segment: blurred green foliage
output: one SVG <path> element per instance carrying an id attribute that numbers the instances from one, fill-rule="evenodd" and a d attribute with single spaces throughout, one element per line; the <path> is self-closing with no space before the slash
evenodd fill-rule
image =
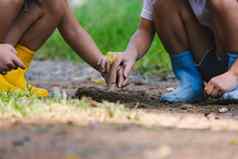
<path id="1" fill-rule="evenodd" d="M 80 22 L 80 23 L 90 34 L 96 42 L 99 48 L 105 53 L 109 51 L 123 51 L 127 46 L 128 41 L 135 31 L 137 27 L 140 18 L 140 14 L 142 6 L 142 0 L 88 0 L 85 4 L 75 9 L 75 15 Z M 169 63 L 168 56 L 166 52 L 163 48 L 158 38 L 156 38 L 148 54 L 142 60 L 138 62 L 137 67 L 141 72 L 148 73 L 156 73 L 167 72 L 169 69 Z M 44 46 L 39 50 L 38 58 L 43 59 L 49 59 L 47 58 L 56 59 L 61 58 L 74 61 L 76 62 L 81 61 L 74 52 L 64 41 L 58 32 L 56 31 Z"/>

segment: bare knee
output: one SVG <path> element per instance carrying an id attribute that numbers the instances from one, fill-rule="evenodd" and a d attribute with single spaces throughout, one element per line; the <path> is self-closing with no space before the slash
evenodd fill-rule
<path id="1" fill-rule="evenodd" d="M 50 4 L 49 2 L 48 5 L 48 12 L 49 12 L 55 15 L 62 16 L 62 14 L 64 14 L 67 3 L 66 4 L 65 0 L 51 0 Z"/>
<path id="2" fill-rule="evenodd" d="M 188 39 L 186 33 L 186 29 L 184 24 L 183 19 L 180 14 L 184 8 L 185 1 L 183 0 L 154 0 L 153 4 L 154 14 L 154 22 L 156 30 L 160 38 L 168 52 L 172 53 L 171 54 L 183 51 L 188 49 Z"/>
<path id="3" fill-rule="evenodd" d="M 216 13 L 222 14 L 226 14 L 225 13 L 230 11 L 230 9 L 234 8 L 235 5 L 236 7 L 238 2 L 234 0 L 235 1 L 220 0 L 211 0 L 207 3 L 209 3 L 209 6 L 212 11 Z"/>
<path id="4" fill-rule="evenodd" d="M 168 16 L 173 16 L 173 13 L 169 12 L 172 11 L 176 11 L 172 8 L 174 8 L 174 3 L 172 1 L 174 0 L 153 0 L 152 3 L 154 14 L 157 17 L 164 17 L 170 15 Z"/>
<path id="5" fill-rule="evenodd" d="M 193 13 L 187 1 L 188 0 L 154 0 L 153 2 L 153 6 L 155 19 L 158 19 L 159 21 L 164 20 L 167 22 L 180 21 L 183 23 L 188 23 L 195 20 L 196 18 Z"/>
<path id="6" fill-rule="evenodd" d="M 1 1 L 0 3 L 0 7 L 4 9 L 7 9 L 11 11 L 14 10 L 15 12 L 19 12 L 19 10 L 23 7 L 24 1 L 25 0 L 4 0 L 6 1 Z"/>
<path id="7" fill-rule="evenodd" d="M 16 8 L 21 8 L 23 6 L 24 0 L 9 0 L 5 1 L 2 1 L 1 4 L 6 6 L 6 7 L 10 6 Z"/>

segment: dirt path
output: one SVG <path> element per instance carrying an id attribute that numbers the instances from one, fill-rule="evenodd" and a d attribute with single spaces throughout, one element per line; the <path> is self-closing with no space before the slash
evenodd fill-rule
<path id="1" fill-rule="evenodd" d="M 113 124 L 91 123 L 86 126 L 81 126 L 76 124 L 53 122 L 43 124 L 40 122 L 27 123 L 23 121 L 19 123 L 10 123 L 0 128 L 0 159 L 49 159 L 97 159 L 135 159 L 201 159 L 235 159 L 238 155 L 238 109 L 236 104 L 224 105 L 211 101 L 194 105 L 187 104 L 167 105 L 159 103 L 159 97 L 161 93 L 166 91 L 168 87 L 174 87 L 177 83 L 170 77 L 166 82 L 157 77 L 146 78 L 137 74 L 133 74 L 130 86 L 123 90 L 108 91 L 100 81 L 100 76 L 91 69 L 84 65 L 76 65 L 66 62 L 58 62 L 46 61 L 44 62 L 35 62 L 29 75 L 29 79 L 34 83 L 49 88 L 52 94 L 58 94 L 65 92 L 70 96 L 78 98 L 85 96 L 89 96 L 95 100 L 99 101 L 106 100 L 113 102 L 120 102 L 124 103 L 129 107 L 140 109 L 146 112 L 158 114 L 160 117 L 154 127 L 147 127 L 124 124 Z"/>
<path id="2" fill-rule="evenodd" d="M 19 125 L 7 130 L 1 130 L 1 143 L 0 145 L 1 159 L 113 159 L 194 159 L 228 159 L 236 159 L 238 154 L 238 136 L 237 132 L 212 132 L 196 131 L 176 129 L 166 129 L 162 128 L 148 129 L 130 125 L 90 125 L 86 127 L 72 126 L 63 124 L 52 124 L 50 125 Z"/>

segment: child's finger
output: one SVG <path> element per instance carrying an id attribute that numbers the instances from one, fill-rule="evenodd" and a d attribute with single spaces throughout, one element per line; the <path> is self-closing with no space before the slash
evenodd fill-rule
<path id="1" fill-rule="evenodd" d="M 210 95 L 214 97 L 218 97 L 219 91 L 219 89 L 215 87 L 214 88 L 213 90 L 212 90 Z"/>
<path id="2" fill-rule="evenodd" d="M 217 85 L 214 85 L 215 89 L 216 97 L 220 97 L 224 94 L 224 90 L 222 90 L 222 88 Z"/>
<path id="3" fill-rule="evenodd" d="M 102 58 L 101 60 L 100 58 L 97 62 L 97 66 L 99 67 L 101 63 Z"/>
<path id="4" fill-rule="evenodd" d="M 109 75 L 108 80 L 109 87 L 110 87 L 116 84 L 117 79 L 117 75 L 118 67 L 120 67 L 121 61 L 121 59 L 118 59 L 117 61 L 112 64 Z"/>
<path id="5" fill-rule="evenodd" d="M 130 63 L 126 63 L 125 65 L 124 63 L 124 77 L 127 78 L 128 78 L 129 74 L 130 73 L 132 68 L 134 64 Z"/>
<path id="6" fill-rule="evenodd" d="M 220 97 L 224 94 L 223 90 L 216 86 L 215 85 L 215 89 L 213 93 L 214 93 L 214 97 Z"/>
<path id="7" fill-rule="evenodd" d="M 211 95 L 214 88 L 214 85 L 210 83 L 208 83 L 206 89 L 205 90 L 207 95 Z"/>
<path id="8" fill-rule="evenodd" d="M 22 62 L 22 61 L 17 58 L 16 57 L 13 61 L 13 62 L 15 65 L 16 66 L 22 68 L 20 69 L 25 69 L 25 66 Z"/>
<path id="9" fill-rule="evenodd" d="M 207 83 L 204 83 L 204 90 L 206 93 L 206 95 L 209 88 Z"/>
<path id="10" fill-rule="evenodd" d="M 127 79 L 124 79 L 122 87 L 124 87 L 128 86 L 128 84 L 129 78 L 125 78 Z"/>
<path id="11" fill-rule="evenodd" d="M 110 69 L 111 65 L 109 61 L 106 61 L 106 73 L 110 72 Z"/>
<path id="12" fill-rule="evenodd" d="M 103 59 L 101 65 L 102 70 L 105 74 L 106 70 L 106 61 L 107 60 Z"/>
<path id="13" fill-rule="evenodd" d="M 106 66 L 105 64 L 106 70 L 106 72 L 110 72 L 111 67 L 117 60 L 118 55 L 116 53 L 108 52 L 106 56 L 105 55 Z"/>
<path id="14" fill-rule="evenodd" d="M 205 92 L 208 88 L 209 90 L 209 84 L 206 82 L 204 82 L 204 90 Z"/>
<path id="15" fill-rule="evenodd" d="M 124 80 L 123 74 L 123 70 L 121 66 L 120 68 L 117 72 L 117 80 L 118 78 L 117 85 L 120 89 L 121 88 Z"/>
<path id="16" fill-rule="evenodd" d="M 7 65 L 7 71 L 10 71 L 17 68 L 13 62 L 8 64 Z"/>
<path id="17" fill-rule="evenodd" d="M 97 63 L 97 67 L 99 71 L 103 73 L 102 66 L 101 68 L 103 61 L 103 59 L 100 59 Z"/>

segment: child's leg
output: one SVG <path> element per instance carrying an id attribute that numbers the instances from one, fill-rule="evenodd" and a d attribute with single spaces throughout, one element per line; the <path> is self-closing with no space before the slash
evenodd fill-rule
<path id="1" fill-rule="evenodd" d="M 26 12 L 23 11 L 16 19 L 5 40 L 5 42 L 16 46 L 18 44 L 19 44 L 33 51 L 35 51 L 39 49 L 51 35 L 56 29 L 60 23 L 61 22 L 64 11 L 65 6 L 64 1 L 61 0 L 57 1 L 53 0 L 55 1 L 44 2 L 43 1 L 41 5 L 38 5 L 34 3 L 31 4 Z M 49 4 L 47 3 L 55 3 L 53 4 L 55 5 L 51 4 L 53 6 L 48 6 Z"/>
<path id="2" fill-rule="evenodd" d="M 211 19 L 212 27 L 215 37 L 220 43 L 215 45 L 221 45 L 225 49 L 224 50 L 223 54 L 227 54 L 229 57 L 229 65 L 234 65 L 233 64 L 235 59 L 235 55 L 237 55 L 238 56 L 238 20 L 237 22 L 238 16 L 238 11 L 237 13 L 238 7 L 238 1 L 236 0 L 228 0 L 230 1 L 225 0 L 215 1 L 217 0 L 212 0 L 208 2 L 209 9 L 211 13 Z"/>
<path id="3" fill-rule="evenodd" d="M 200 61 L 204 55 L 204 52 L 212 47 L 213 47 L 213 35 L 211 31 L 207 28 L 203 26 L 199 23 L 190 6 L 187 0 L 157 0 L 154 4 L 154 16 L 155 24 L 157 32 L 160 38 L 170 55 L 175 55 L 186 50 L 192 51 L 196 62 L 200 62 Z"/>
<path id="4" fill-rule="evenodd" d="M 237 14 L 238 6 L 238 1 L 236 0 L 211 0 L 207 2 L 211 13 L 212 25 L 214 28 L 215 35 L 217 40 L 218 39 L 221 43 L 219 44 L 224 46 L 222 47 L 225 48 L 226 53 L 229 52 L 237 52 L 238 55 L 238 20 L 237 22 L 238 16 L 238 12 Z"/>
<path id="5" fill-rule="evenodd" d="M 229 0 L 231 1 L 221 0 L 218 1 L 214 0 L 210 0 L 212 1 L 208 1 L 209 7 L 211 11 L 212 15 L 212 23 L 214 27 L 214 31 L 216 32 L 216 39 L 217 39 L 222 42 L 221 43 L 225 49 L 225 52 L 228 56 L 228 68 L 231 68 L 232 66 L 238 58 L 238 20 L 237 22 L 238 16 L 238 1 L 236 0 Z M 223 97 L 226 100 L 238 100 L 238 88 L 237 88 L 233 90 L 233 91 L 225 93 Z M 222 81 L 223 83 L 228 82 L 232 82 L 230 81 Z"/>
<path id="6" fill-rule="evenodd" d="M 5 37 L 7 32 L 8 32 L 11 25 L 19 13 L 22 7 L 23 3 L 23 1 L 21 0 L 3 0 L 5 1 L 0 1 L 0 22 L 1 26 L 0 27 L 0 42 L 2 43 Z"/>
<path id="7" fill-rule="evenodd" d="M 196 62 L 200 61 L 204 55 L 204 54 L 212 45 L 212 34 L 206 28 L 201 26 L 193 13 L 191 8 L 187 0 L 157 0 L 154 4 L 154 16 L 155 24 L 157 32 L 161 39 L 165 47 L 170 54 L 174 72 L 177 78 L 180 82 L 180 86 L 174 91 L 161 97 L 161 100 L 165 102 L 193 102 L 201 100 L 203 97 L 203 80 L 196 64 Z"/>
<path id="8" fill-rule="evenodd" d="M 3 77 L 10 83 L 17 87 L 22 89 L 26 89 L 28 85 L 26 79 L 25 80 L 25 75 L 30 66 L 33 56 L 35 52 L 31 50 L 36 50 L 41 47 L 42 44 L 48 39 L 51 34 L 55 29 L 59 23 L 60 21 L 60 14 L 55 13 L 51 11 L 47 10 L 47 7 L 42 6 L 38 8 L 35 8 L 35 6 L 29 8 L 29 12 L 28 13 L 24 13 L 25 15 L 20 16 L 18 20 L 15 22 L 19 25 L 15 25 L 10 32 L 6 40 L 8 43 L 12 43 L 21 44 L 16 47 L 18 54 L 17 54 L 19 58 L 23 61 L 27 68 L 26 70 L 19 69 L 14 71 L 9 72 L 8 74 Z M 30 85 L 30 90 L 31 90 L 33 94 L 35 94 L 39 96 L 46 96 L 48 95 L 48 91 L 40 88 L 32 87 Z M 23 28 L 27 28 L 23 35 L 21 36 L 17 36 L 19 35 L 15 34 L 21 32 Z M 22 26 L 21 27 L 19 32 L 14 31 L 19 29 L 18 26 Z M 51 15 L 54 14 L 56 15 Z"/>

